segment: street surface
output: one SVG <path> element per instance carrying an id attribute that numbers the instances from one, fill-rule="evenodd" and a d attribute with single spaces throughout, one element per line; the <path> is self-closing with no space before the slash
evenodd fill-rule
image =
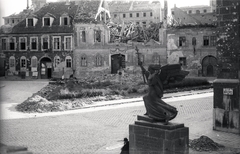
<path id="1" fill-rule="evenodd" d="M 128 130 L 129 124 L 133 124 L 137 117 L 137 115 L 141 115 L 145 113 L 145 109 L 142 101 L 122 104 L 118 105 L 106 106 L 76 110 L 67 112 L 58 112 L 58 115 L 45 114 L 44 116 L 37 116 L 29 118 L 13 119 L 1 119 L 1 133 L 0 135 L 1 143 L 8 145 L 23 146 L 27 146 L 29 151 L 41 154 L 54 153 L 67 153 L 71 154 L 75 153 L 80 154 L 95 154 L 120 153 L 120 149 L 123 144 L 123 138 L 128 136 Z M 177 117 L 170 122 L 182 123 L 189 128 L 190 134 L 190 139 L 195 139 L 204 134 L 216 142 L 228 147 L 239 148 L 240 142 L 240 136 L 235 134 L 213 131 L 212 127 L 213 93 L 207 93 L 205 94 L 198 94 L 191 96 L 184 96 L 176 98 L 166 98 L 165 101 L 171 105 L 175 106 L 179 112 Z"/>

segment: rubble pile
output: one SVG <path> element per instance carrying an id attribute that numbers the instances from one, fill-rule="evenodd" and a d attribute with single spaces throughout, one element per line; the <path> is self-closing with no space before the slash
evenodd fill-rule
<path id="1" fill-rule="evenodd" d="M 146 27 L 144 27 L 134 23 L 126 23 L 122 24 L 108 23 L 107 26 L 109 27 L 110 31 L 111 41 L 109 42 L 120 42 L 127 43 L 129 40 L 139 42 L 147 42 L 150 40 L 159 41 L 159 29 L 161 28 L 162 24 L 163 23 L 151 23 Z"/>
<path id="2" fill-rule="evenodd" d="M 189 141 L 189 147 L 194 150 L 199 151 L 215 151 L 220 150 L 224 148 L 224 146 L 217 143 L 213 141 L 213 140 L 206 136 L 201 136 L 200 138 L 192 140 Z"/>

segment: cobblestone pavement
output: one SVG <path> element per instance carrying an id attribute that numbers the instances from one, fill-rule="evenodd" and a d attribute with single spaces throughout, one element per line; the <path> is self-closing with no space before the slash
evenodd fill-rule
<path id="1" fill-rule="evenodd" d="M 23 146 L 27 146 L 29 150 L 35 153 L 64 153 L 93 154 L 120 153 L 120 147 L 122 146 L 124 137 L 128 137 L 128 125 L 134 123 L 137 115 L 145 113 L 145 109 L 142 102 L 137 102 L 135 103 L 119 105 L 109 108 L 103 108 L 103 110 L 92 110 L 88 112 L 54 116 L 21 119 L 7 120 L 1 120 L 1 134 L 0 138 L 2 143 L 8 145 Z M 240 136 L 235 134 L 225 133 L 212 130 L 212 121 L 213 97 L 207 97 L 199 99 L 186 99 L 183 98 L 178 101 L 171 101 L 167 99 L 166 102 L 178 108 L 179 114 L 172 122 L 183 123 L 190 129 L 190 139 L 194 139 L 199 137 L 202 135 L 206 135 L 215 141 L 228 147 L 238 147 L 240 144 Z"/>

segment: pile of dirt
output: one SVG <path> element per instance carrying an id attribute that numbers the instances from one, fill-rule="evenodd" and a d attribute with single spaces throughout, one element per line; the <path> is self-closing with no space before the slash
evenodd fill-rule
<path id="1" fill-rule="evenodd" d="M 213 140 L 206 136 L 201 136 L 200 138 L 192 140 L 189 141 L 189 147 L 194 150 L 197 151 L 212 151 L 223 150 L 225 147 L 224 146 L 217 143 L 213 141 Z"/>

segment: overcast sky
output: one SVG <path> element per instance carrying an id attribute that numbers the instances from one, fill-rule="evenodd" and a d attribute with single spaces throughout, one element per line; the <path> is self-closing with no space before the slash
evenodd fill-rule
<path id="1" fill-rule="evenodd" d="M 24 9 L 26 9 L 27 5 L 27 0 L 0 0 L 0 16 L 1 20 L 0 21 L 0 25 L 3 25 L 3 21 L 2 17 L 5 17 L 10 15 L 14 13 L 18 13 L 22 11 Z M 187 6 L 202 5 L 209 5 L 209 1 L 211 0 L 168 0 L 168 4 L 169 10 L 171 7 L 172 9 L 175 3 L 177 7 Z M 47 2 L 53 2 L 58 0 L 47 0 Z M 163 4 L 164 0 L 160 0 L 163 8 Z M 31 0 L 29 0 L 29 5 L 31 5 Z"/>

